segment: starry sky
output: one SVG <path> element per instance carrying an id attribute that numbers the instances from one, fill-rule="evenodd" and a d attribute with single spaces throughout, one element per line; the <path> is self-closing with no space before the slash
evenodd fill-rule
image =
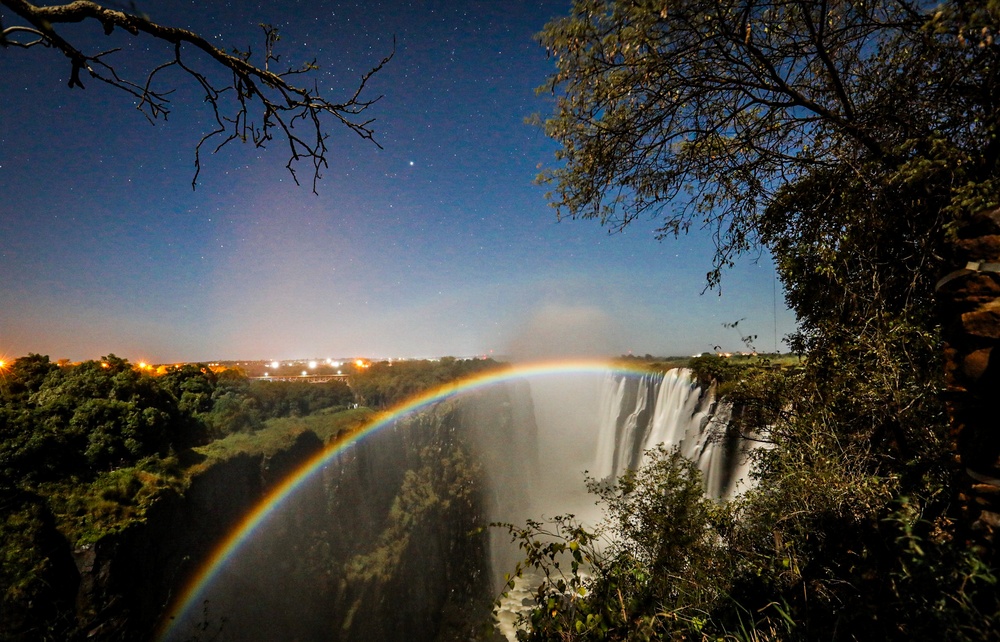
<path id="1" fill-rule="evenodd" d="M 556 146 L 524 118 L 551 110 L 551 97 L 534 93 L 554 67 L 534 38 L 548 20 L 568 12 L 569 2 L 422 1 L 416 2 L 315 0 L 229 3 L 153 0 L 140 6 L 153 20 L 199 32 L 226 49 L 261 49 L 260 22 L 280 28 L 282 63 L 297 64 L 317 58 L 316 84 L 333 100 L 347 96 L 363 73 L 395 48 L 395 57 L 369 84 L 369 96 L 384 96 L 371 110 L 381 150 L 331 122 L 329 165 L 314 195 L 307 180 L 297 187 L 285 168 L 284 148 L 233 144 L 204 159 L 196 190 L 192 190 L 194 147 L 211 124 L 201 91 L 186 78 L 173 75 L 172 114 L 150 126 L 131 97 L 83 77 L 87 89 L 67 89 L 70 64 L 53 50 L 0 48 L 0 353 L 12 358 L 32 352 L 76 360 L 115 354 L 137 362 L 310 357 L 550 356 L 561 353 L 685 355 L 714 349 L 743 350 L 740 335 L 757 334 L 756 348 L 771 351 L 794 326 L 768 256 L 748 256 L 725 274 L 721 292 L 703 292 L 712 256 L 711 236 L 704 230 L 661 242 L 654 240 L 655 221 L 638 221 L 624 234 L 610 234 L 594 221 L 558 221 L 535 177 L 540 167 L 553 165 Z M 137 78 L 170 55 L 168 50 L 147 37 L 104 36 L 98 24 L 66 27 L 63 34 L 87 52 L 122 47 L 116 58 L 121 73 Z M 8 11 L 0 9 L 5 26 L 16 23 Z"/>

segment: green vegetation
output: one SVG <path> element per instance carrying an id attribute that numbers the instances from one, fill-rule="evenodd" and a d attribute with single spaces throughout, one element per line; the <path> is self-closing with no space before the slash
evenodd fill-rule
<path id="1" fill-rule="evenodd" d="M 930 503 L 892 495 L 892 482 L 856 471 L 845 476 L 846 459 L 783 472 L 791 476 L 774 489 L 762 485 L 733 503 L 718 503 L 703 497 L 698 469 L 675 453 L 662 451 L 645 468 L 624 475 L 613 486 L 591 485 L 609 515 L 602 531 L 590 532 L 564 516 L 548 524 L 533 522 L 512 532 L 526 553 L 525 565 L 543 569 L 546 576 L 521 638 L 533 640 L 649 640 L 672 639 L 749 640 L 886 639 L 993 639 L 1000 614 L 995 570 L 949 538 L 947 522 L 928 510 Z"/>
<path id="2" fill-rule="evenodd" d="M 444 357 L 439 360 L 391 361 L 377 362 L 357 372 L 352 378 L 352 386 L 362 403 L 373 408 L 384 408 L 409 398 L 421 392 L 442 384 L 462 379 L 471 375 L 500 367 L 502 365 L 492 359 L 457 359 L 453 357 Z"/>
<path id="3" fill-rule="evenodd" d="M 0 539 L 0 616 L 2 636 L 27 639 L 64 638 L 75 630 L 76 571 L 70 553 L 143 523 L 149 509 L 166 496 L 183 494 L 192 477 L 216 461 L 241 453 L 270 455 L 293 443 L 298 434 L 311 430 L 323 441 L 340 438 L 361 426 L 372 413 L 365 409 L 345 410 L 353 404 L 353 394 L 343 382 L 316 384 L 252 381 L 232 369 L 217 374 L 204 365 L 187 364 L 158 377 L 113 355 L 71 366 L 58 366 L 47 357 L 32 354 L 16 360 L 0 372 Z"/>
<path id="4" fill-rule="evenodd" d="M 0 552 L 0 637 L 16 639 L 68 639 L 91 630 L 78 611 L 78 574 L 73 557 L 144 524 L 151 509 L 166 498 L 184 495 L 193 479 L 215 465 L 242 456 L 269 458 L 286 450 L 307 432 L 324 444 L 348 438 L 371 421 L 375 411 L 355 404 L 355 394 L 342 380 L 324 384 L 251 380 L 236 368 L 216 372 L 201 363 L 173 367 L 158 375 L 114 356 L 62 367 L 39 355 L 29 355 L 3 367 L 0 376 Z M 403 474 L 403 484 L 387 518 L 385 533 L 345 568 L 353 584 L 368 586 L 371 573 L 393 574 L 403 551 L 419 544 L 409 541 L 414 528 L 433 529 L 460 513 L 467 522 L 472 511 L 477 470 L 460 445 L 453 444 L 447 452 L 428 447 L 419 454 L 421 464 Z M 379 363 L 358 370 L 353 382 L 365 396 L 385 406 L 432 387 L 499 365 L 491 360 L 444 360 Z"/>
<path id="5" fill-rule="evenodd" d="M 295 441 L 296 437 L 305 432 L 313 432 L 324 443 L 346 437 L 365 425 L 375 415 L 368 407 L 348 410 L 320 411 L 309 416 L 281 418 L 269 420 L 264 427 L 257 431 L 231 433 L 220 439 L 214 440 L 203 446 L 193 448 L 195 452 L 206 456 L 206 460 L 193 468 L 197 469 L 211 465 L 212 462 L 228 459 L 243 454 L 271 456 Z"/>
<path id="6" fill-rule="evenodd" d="M 527 563 L 549 571 L 523 638 L 541 640 L 724 639 L 728 640 L 993 639 L 1000 621 L 996 549 L 988 533 L 973 531 L 962 511 L 944 391 L 944 355 L 932 284 L 949 270 L 949 234 L 977 211 L 997 205 L 1000 192 L 1000 45 L 1000 3 L 816 2 L 810 0 L 637 2 L 577 0 L 570 16 L 549 24 L 539 38 L 556 60 L 554 114 L 543 126 L 561 146 L 561 165 L 542 174 L 560 215 L 597 219 L 614 230 L 645 216 L 659 217 L 664 237 L 704 224 L 717 240 L 713 285 L 737 254 L 758 246 L 771 252 L 800 325 L 790 344 L 804 359 L 797 367 L 759 367 L 708 356 L 689 363 L 704 381 L 716 380 L 734 406 L 732 429 L 754 434 L 767 445 L 755 453 L 755 488 L 728 504 L 715 504 L 699 496 L 694 469 L 668 453 L 609 488 L 593 488 L 607 509 L 606 548 L 569 519 L 513 531 L 527 551 Z M 577 572 L 582 562 L 593 575 L 585 581 Z"/>

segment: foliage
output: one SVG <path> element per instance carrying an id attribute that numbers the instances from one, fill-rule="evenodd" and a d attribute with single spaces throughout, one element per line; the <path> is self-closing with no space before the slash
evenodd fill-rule
<path id="1" fill-rule="evenodd" d="M 344 381 L 335 381 L 319 384 L 292 382 L 252 380 L 236 369 L 228 369 L 216 374 L 202 364 L 185 364 L 166 373 L 163 377 L 165 383 L 178 399 L 181 407 L 202 424 L 203 431 L 213 438 L 220 438 L 230 433 L 260 430 L 269 419 L 285 417 L 305 417 L 321 410 L 347 408 L 354 401 L 354 394 Z"/>
<path id="2" fill-rule="evenodd" d="M 726 396 L 732 407 L 731 428 L 765 444 L 753 453 L 755 486 L 730 503 L 716 506 L 703 499 L 686 463 L 662 452 L 646 469 L 626 475 L 611 487 L 594 486 L 611 521 L 601 535 L 614 543 L 607 549 L 590 551 L 592 579 L 577 581 L 584 590 L 569 609 L 551 609 L 552 596 L 564 587 L 552 579 L 539 590 L 540 606 L 532 613 L 530 639 L 784 639 L 990 639 L 1000 612 L 1000 600 L 991 563 L 956 537 L 955 517 L 949 514 L 952 483 L 957 471 L 949 452 L 947 428 L 936 375 L 936 334 L 899 323 L 888 331 L 828 333 L 815 342 L 805 363 L 797 368 L 730 367 L 726 360 L 708 360 L 729 378 Z M 541 532 L 521 531 L 521 539 L 550 547 L 593 540 L 593 534 L 562 531 L 538 540 Z M 679 547 L 668 554 L 673 566 L 663 565 L 655 552 L 667 549 L 663 542 Z"/>
<path id="3" fill-rule="evenodd" d="M 20 629 L 26 632 L 25 639 L 56 639 L 51 630 L 67 623 L 62 621 L 75 596 L 75 588 L 58 581 L 59 576 L 73 566 L 66 553 L 60 551 L 60 538 L 54 527 L 51 513 L 42 498 L 33 493 L 7 491 L 0 491 L 0 540 L 3 544 L 0 553 L 0 632 L 6 640 L 7 634 Z"/>
<path id="4" fill-rule="evenodd" d="M 786 236 L 793 241 L 803 233 L 822 240 L 814 256 L 836 250 L 845 238 L 853 245 L 886 235 L 871 251 L 909 263 L 892 269 L 924 267 L 941 235 L 943 205 L 953 207 L 952 217 L 993 199 L 997 156 L 996 47 L 982 37 L 975 47 L 962 39 L 972 23 L 985 35 L 997 33 L 995 12 L 969 12 L 968 3 L 948 3 L 936 14 L 934 4 L 916 1 L 859 3 L 804 0 L 688 0 L 672 3 L 577 0 L 570 16 L 549 23 L 539 37 L 558 67 L 546 88 L 556 97 L 555 114 L 544 123 L 546 133 L 561 145 L 559 166 L 545 170 L 539 179 L 555 187 L 550 199 L 561 215 L 597 219 L 612 229 L 622 229 L 640 217 L 661 218 L 660 236 L 679 234 L 700 223 L 712 229 L 717 243 L 716 268 L 709 276 L 713 284 L 735 255 L 762 241 L 769 247 Z M 912 218 L 883 215 L 885 205 Z M 862 218 L 872 228 L 854 227 Z"/>
<path id="5" fill-rule="evenodd" d="M 680 473 L 691 465 L 661 453 L 647 469 L 627 475 L 610 488 L 595 487 L 611 519 L 603 536 L 615 542 L 609 549 L 591 551 L 593 576 L 567 618 L 547 607 L 553 592 L 561 593 L 560 583 L 550 581 L 538 594 L 545 599 L 532 614 L 530 639 L 671 639 L 675 638 L 808 640 L 827 639 L 991 639 L 1000 611 L 995 567 L 956 536 L 955 517 L 949 513 L 953 480 L 958 473 L 951 457 L 936 365 L 936 334 L 897 322 L 892 331 L 826 333 L 800 368 L 728 368 L 727 400 L 733 405 L 731 428 L 765 444 L 753 453 L 755 485 L 729 504 L 714 506 L 699 496 L 697 485 Z M 651 552 L 665 540 L 684 550 L 669 553 L 676 566 L 666 569 Z M 623 587 L 621 578 L 659 578 Z M 539 532 L 521 532 L 525 541 L 538 540 Z M 662 484 L 635 482 L 650 479 L 670 480 Z M 571 542 L 564 531 L 555 542 Z M 594 536 L 573 534 L 580 542 Z"/>
<path id="6" fill-rule="evenodd" d="M 439 360 L 388 361 L 372 363 L 369 367 L 358 372 L 352 378 L 352 387 L 362 403 L 374 408 L 384 408 L 400 402 L 426 390 L 445 383 L 459 380 L 471 375 L 499 367 L 498 363 L 491 359 L 457 359 L 453 357 L 444 357 Z"/>
<path id="7" fill-rule="evenodd" d="M 704 386 L 716 382 L 722 383 L 730 381 L 744 369 L 727 358 L 717 355 L 706 353 L 690 360 L 688 366 L 693 372 L 697 381 Z"/>
<path id="8" fill-rule="evenodd" d="M 783 469 L 784 478 L 772 477 L 735 502 L 718 504 L 704 497 L 697 468 L 676 454 L 660 450 L 647 465 L 606 486 L 591 484 L 606 510 L 607 522 L 597 531 L 589 531 L 565 516 L 548 525 L 530 521 L 525 528 L 508 527 L 526 555 L 515 575 L 531 566 L 544 572 L 531 610 L 518 636 L 525 640 L 649 640 L 672 639 L 769 640 L 868 639 L 986 640 L 992 638 L 1000 613 L 995 571 L 977 555 L 951 538 L 952 526 L 936 504 L 940 499 L 893 498 L 895 482 L 859 470 L 846 453 L 811 452 L 821 463 Z"/>
<path id="9" fill-rule="evenodd" d="M 191 476 L 204 468 L 191 460 L 213 461 L 240 452 L 276 452 L 305 430 L 313 430 L 322 440 L 333 439 L 357 428 L 371 413 L 363 409 L 334 415 L 353 401 L 351 390 L 342 382 L 327 384 L 278 384 L 251 381 L 238 372 L 215 373 L 202 364 L 186 364 L 157 377 L 113 355 L 60 368 L 45 356 L 32 354 L 15 360 L 0 376 L 0 584 L 1 637 L 10 635 L 24 639 L 64 639 L 77 625 L 73 616 L 78 576 L 70 552 L 144 523 L 149 510 L 164 497 L 183 493 Z M 227 434 L 227 438 L 204 446 L 206 452 L 191 454 L 190 448 Z M 249 430 L 261 430 L 258 439 Z"/>
<path id="10" fill-rule="evenodd" d="M 727 582 L 732 561 L 722 546 L 724 534 L 731 529 L 731 517 L 726 508 L 704 497 L 699 469 L 674 451 L 668 452 L 661 448 L 642 469 L 629 471 L 611 485 L 590 481 L 590 486 L 606 509 L 607 522 L 599 531 L 591 533 L 568 516 L 557 518 L 550 526 L 530 521 L 526 529 L 509 529 L 527 555 L 525 564 L 543 571 L 546 579 L 536 594 L 537 607 L 530 615 L 530 628 L 521 632 L 524 639 L 569 639 L 652 640 L 669 638 L 676 633 L 699 635 L 705 627 L 705 615 Z M 569 571 L 563 567 L 568 554 Z"/>
<path id="11" fill-rule="evenodd" d="M 186 481 L 175 458 L 147 458 L 130 467 L 122 467 L 100 473 L 90 482 L 48 482 L 39 485 L 38 491 L 44 497 L 54 517 L 58 531 L 70 542 L 77 546 L 93 544 L 105 536 L 121 532 L 144 521 L 147 511 L 167 493 L 183 494 Z"/>
<path id="12" fill-rule="evenodd" d="M 367 407 L 332 413 L 321 412 L 305 417 L 293 417 L 270 419 L 259 430 L 252 432 L 235 432 L 194 449 L 198 453 L 206 456 L 206 460 L 194 468 L 209 466 L 216 461 L 228 459 L 243 454 L 255 454 L 272 455 L 294 442 L 297 436 L 305 432 L 312 432 L 324 443 L 345 438 L 367 423 L 374 414 Z"/>
<path id="13" fill-rule="evenodd" d="M 6 379 L 0 409 L 0 462 L 6 479 L 43 480 L 76 475 L 89 478 L 101 471 L 131 464 L 151 455 L 165 455 L 173 442 L 184 442 L 188 437 L 176 422 L 180 414 L 175 397 L 161 388 L 153 378 L 134 369 L 125 361 L 111 354 L 100 361 L 88 361 L 64 371 L 39 355 L 30 355 L 16 361 Z"/>
<path id="14" fill-rule="evenodd" d="M 575 609 L 608 622 L 615 607 L 625 627 L 596 630 L 587 619 L 566 620 L 540 607 L 532 616 L 533 639 L 735 638 L 740 639 L 990 639 L 1000 616 L 994 561 L 960 539 L 952 504 L 956 474 L 944 405 L 941 345 L 932 285 L 945 270 L 946 242 L 957 221 L 996 202 L 1000 191 L 999 3 L 852 2 L 801 0 L 683 0 L 671 3 L 577 0 L 570 16 L 550 23 L 539 37 L 557 61 L 549 86 L 557 101 L 545 129 L 560 145 L 560 165 L 541 174 L 560 215 L 596 219 L 617 230 L 644 216 L 659 218 L 661 237 L 705 224 L 717 240 L 712 285 L 735 255 L 757 245 L 771 251 L 799 326 L 790 343 L 805 359 L 798 368 L 740 367 L 712 356 L 691 361 L 702 382 L 717 381 L 733 408 L 732 428 L 765 444 L 753 455 L 756 486 L 725 508 L 733 518 L 669 536 L 683 539 L 711 531 L 709 545 L 698 544 L 647 603 L 631 612 L 632 587 L 617 594 L 619 578 L 651 575 L 656 562 L 642 556 L 602 558 Z M 642 508 L 626 495 L 605 494 L 614 534 L 638 549 L 669 525 L 647 520 L 654 533 L 637 533 L 621 511 Z M 677 508 L 645 500 L 666 518 Z M 718 569 L 714 576 L 698 575 L 700 568 Z"/>

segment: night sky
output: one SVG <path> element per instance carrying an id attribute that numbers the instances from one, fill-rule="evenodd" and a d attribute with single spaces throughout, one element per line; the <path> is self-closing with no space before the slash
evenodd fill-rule
<path id="1" fill-rule="evenodd" d="M 558 352 L 676 355 L 743 348 L 739 334 L 757 333 L 757 348 L 771 351 L 794 326 L 767 258 L 748 257 L 724 276 L 721 294 L 703 291 L 713 252 L 707 232 L 659 242 L 654 239 L 655 221 L 638 221 L 627 233 L 610 235 L 594 221 L 558 221 L 534 179 L 540 166 L 554 163 L 555 145 L 523 119 L 550 109 L 550 99 L 534 94 L 554 65 L 533 37 L 549 19 L 568 12 L 569 2 L 343 2 L 319 0 L 223 3 L 154 0 L 138 6 L 160 23 L 196 30 L 228 49 L 259 48 L 261 21 L 280 27 L 282 62 L 318 61 L 317 81 L 331 99 L 345 98 L 360 76 L 395 47 L 395 58 L 371 82 L 369 96 L 385 95 L 371 112 L 382 151 L 331 122 L 329 166 L 313 195 L 306 165 L 300 166 L 301 188 L 287 174 L 285 149 L 276 141 L 267 151 L 235 143 L 204 159 L 196 191 L 191 190 L 195 144 L 211 124 L 198 87 L 177 75 L 169 120 L 150 126 L 130 97 L 85 77 L 86 90 L 68 89 L 69 62 L 54 50 L 0 48 L 0 356 L 14 357 L 33 352 L 79 361 L 113 353 L 136 362 L 262 358 L 471 356 L 478 354 L 548 356 Z M 105 36 L 98 25 L 75 25 L 63 33 L 89 52 L 121 45 L 119 70 L 136 80 L 170 53 L 148 37 Z M 18 22 L 0 8 L 5 26 Z M 722 325 L 743 318 L 737 330 Z"/>

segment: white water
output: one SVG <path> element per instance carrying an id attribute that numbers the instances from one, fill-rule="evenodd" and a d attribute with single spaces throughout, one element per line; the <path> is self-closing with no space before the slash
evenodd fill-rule
<path id="1" fill-rule="evenodd" d="M 648 374 L 636 378 L 613 373 L 606 375 L 600 406 L 600 426 L 593 468 L 598 479 L 613 478 L 644 463 L 648 451 L 662 444 L 668 449 L 677 447 L 682 455 L 697 463 L 704 476 L 706 495 L 716 498 L 729 498 L 735 494 L 749 467 L 745 443 L 726 435 L 730 407 L 724 402 L 716 402 L 714 390 L 703 391 L 697 384 L 690 369 L 678 368 L 663 374 Z"/>
<path id="2" fill-rule="evenodd" d="M 576 377 L 556 382 L 530 382 L 538 435 L 540 470 L 530 494 L 530 518 L 537 519 L 570 513 L 592 529 L 602 517 L 594 496 L 586 491 L 584 469 L 595 479 L 612 479 L 643 464 L 648 451 L 661 444 L 668 449 L 677 447 L 682 455 L 695 462 L 702 472 L 706 495 L 718 499 L 730 498 L 739 492 L 749 468 L 746 441 L 725 435 L 730 413 L 728 404 L 716 401 L 713 389 L 702 391 L 690 370 L 679 368 L 660 374 L 633 376 L 610 372 L 602 377 Z M 496 611 L 498 627 L 507 640 L 516 640 L 514 625 L 518 615 L 533 607 L 532 595 L 542 577 L 526 572 Z M 511 567 L 495 570 L 501 578 Z"/>

